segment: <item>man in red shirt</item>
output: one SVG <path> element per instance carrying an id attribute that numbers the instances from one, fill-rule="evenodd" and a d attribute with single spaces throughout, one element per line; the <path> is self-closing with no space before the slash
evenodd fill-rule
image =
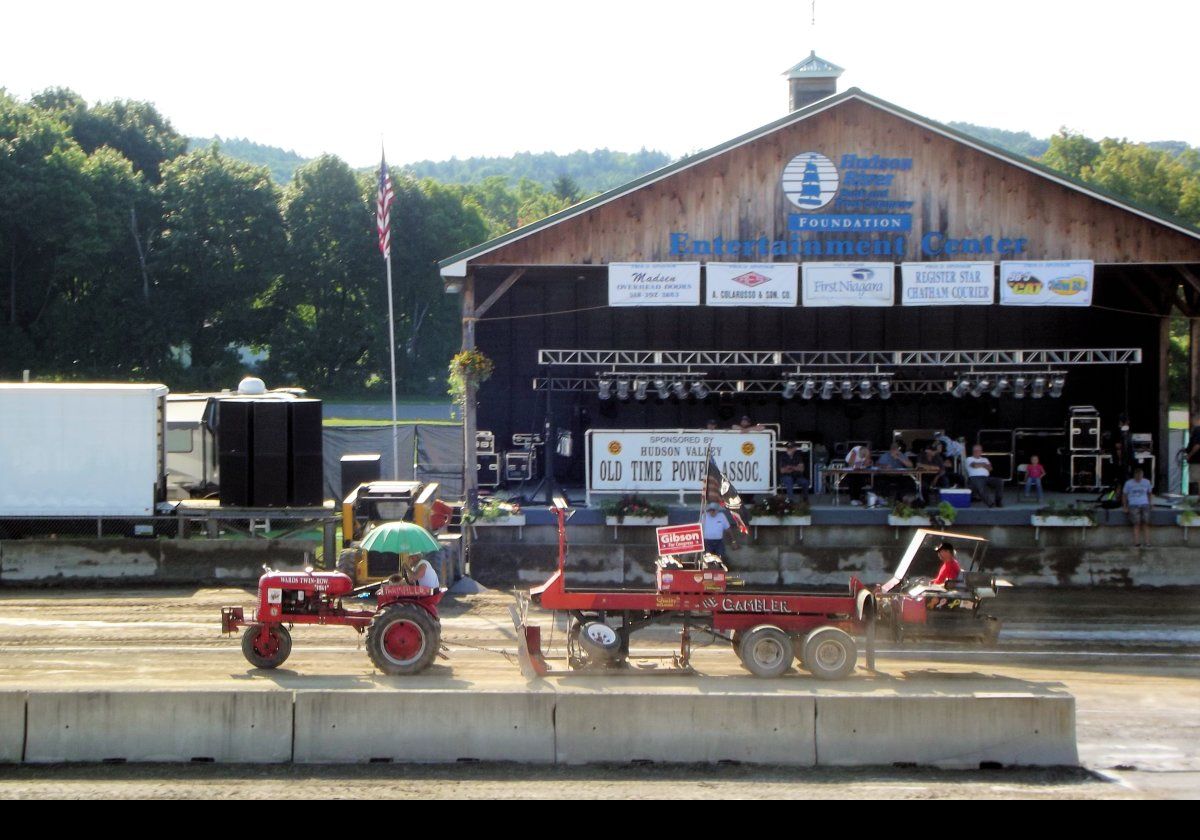
<path id="1" fill-rule="evenodd" d="M 956 559 L 954 549 L 951 543 L 945 540 L 935 549 L 941 564 L 937 576 L 931 581 L 931 585 L 943 585 L 958 578 L 961 572 L 961 567 Z"/>

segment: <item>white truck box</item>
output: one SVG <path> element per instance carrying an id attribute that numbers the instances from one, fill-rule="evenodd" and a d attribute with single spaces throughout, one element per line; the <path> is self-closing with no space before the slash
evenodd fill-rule
<path id="1" fill-rule="evenodd" d="M 0 383 L 0 517 L 41 516 L 153 516 L 164 486 L 165 460 L 165 402 L 168 389 L 162 385 L 52 383 L 18 384 Z"/>

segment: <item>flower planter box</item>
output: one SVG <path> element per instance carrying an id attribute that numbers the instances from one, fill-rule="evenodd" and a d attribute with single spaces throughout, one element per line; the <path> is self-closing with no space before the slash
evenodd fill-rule
<path id="1" fill-rule="evenodd" d="M 1036 527 L 1076 527 L 1085 528 L 1094 526 L 1095 523 L 1089 518 L 1084 516 L 1049 516 L 1033 515 L 1031 518 L 1031 524 Z"/>
<path id="2" fill-rule="evenodd" d="M 1194 514 L 1190 515 L 1184 514 L 1178 514 L 1175 519 L 1177 526 L 1181 527 L 1184 531 L 1184 538 L 1185 544 L 1188 540 L 1188 532 L 1190 528 L 1200 527 L 1200 517 Z"/>
<path id="3" fill-rule="evenodd" d="M 888 525 L 896 527 L 909 527 L 926 528 L 930 527 L 931 522 L 929 517 L 916 515 L 918 516 L 901 517 L 893 514 L 888 514 Z"/>
<path id="4" fill-rule="evenodd" d="M 668 524 L 668 517 L 664 516 L 660 517 L 630 516 L 625 516 L 620 522 L 616 516 L 606 516 L 606 524 L 612 526 L 664 526 Z"/>
<path id="5" fill-rule="evenodd" d="M 526 518 L 525 514 L 517 514 L 493 519 L 480 519 L 473 522 L 473 526 L 478 527 L 523 527 L 526 523 Z"/>

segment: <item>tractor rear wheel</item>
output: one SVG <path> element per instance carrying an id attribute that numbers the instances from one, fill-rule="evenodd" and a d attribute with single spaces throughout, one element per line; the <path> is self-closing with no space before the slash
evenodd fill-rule
<path id="1" fill-rule="evenodd" d="M 378 669 L 387 675 L 410 675 L 422 671 L 433 661 L 440 647 L 440 625 L 428 612 L 418 605 L 409 603 L 392 604 L 376 615 L 367 629 L 366 647 L 369 658 Z"/>
<path id="2" fill-rule="evenodd" d="M 794 646 L 790 636 L 777 628 L 764 626 L 755 628 L 746 633 L 742 639 L 738 652 L 744 667 L 757 677 L 772 678 L 780 676 L 789 668 L 794 657 Z"/>
<path id="3" fill-rule="evenodd" d="M 857 649 L 854 640 L 850 635 L 835 627 L 823 627 L 812 631 L 805 640 L 803 660 L 806 668 L 817 678 L 828 680 L 842 679 L 852 673 L 856 665 Z"/>
<path id="4" fill-rule="evenodd" d="M 357 585 L 357 567 L 358 553 L 356 549 L 350 548 L 342 550 L 339 554 L 336 566 L 336 570 L 345 574 L 351 579 L 353 585 Z"/>
<path id="5" fill-rule="evenodd" d="M 269 626 L 268 637 L 265 641 L 261 638 L 261 626 L 253 625 L 246 627 L 242 637 L 242 650 L 245 657 L 254 667 L 262 669 L 274 669 L 287 660 L 291 652 L 292 642 L 289 631 L 280 624 Z"/>

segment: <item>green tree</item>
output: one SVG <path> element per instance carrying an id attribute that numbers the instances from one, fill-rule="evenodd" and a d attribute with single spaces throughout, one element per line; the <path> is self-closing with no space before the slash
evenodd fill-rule
<path id="1" fill-rule="evenodd" d="M 163 204 L 163 223 L 151 258 L 151 273 L 161 294 L 158 307 L 176 345 L 187 347 L 192 369 L 190 385 L 210 387 L 229 382 L 240 370 L 235 351 L 236 346 L 266 344 L 266 317 L 258 304 L 280 275 L 285 243 L 279 191 L 267 171 L 223 157 L 215 148 L 188 154 L 165 163 L 160 193 Z"/>
<path id="2" fill-rule="evenodd" d="M 268 371 L 288 381 L 300 382 L 324 393 L 361 393 L 372 371 L 368 365 L 372 336 L 371 320 L 379 303 L 384 266 L 377 245 L 372 206 L 364 196 L 365 182 L 337 157 L 324 156 L 298 169 L 285 195 L 283 217 L 289 239 L 284 275 L 272 286 L 268 299 L 276 326 L 271 335 L 271 353 Z"/>
<path id="3" fill-rule="evenodd" d="M 1071 177 L 1078 179 L 1086 179 L 1086 173 L 1100 154 L 1100 144 L 1078 133 L 1073 133 L 1064 127 L 1056 134 L 1050 138 L 1049 147 L 1041 159 L 1042 163 Z"/>

